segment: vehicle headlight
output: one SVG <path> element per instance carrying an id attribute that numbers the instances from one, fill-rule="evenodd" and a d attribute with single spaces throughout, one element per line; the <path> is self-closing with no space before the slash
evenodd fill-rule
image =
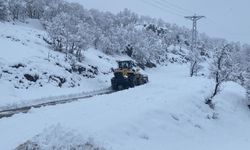
<path id="1" fill-rule="evenodd" d="M 124 78 L 128 78 L 128 76 L 126 75 L 124 75 Z"/>

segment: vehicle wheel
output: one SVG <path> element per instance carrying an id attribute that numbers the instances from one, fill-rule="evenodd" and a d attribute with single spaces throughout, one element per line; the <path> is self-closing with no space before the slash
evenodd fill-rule
<path id="1" fill-rule="evenodd" d="M 138 78 L 135 79 L 135 84 L 136 86 L 140 85 L 140 79 Z"/>
<path id="2" fill-rule="evenodd" d="M 133 87 L 135 86 L 135 76 L 133 74 L 129 74 L 128 82 L 128 86 L 132 88 Z"/>
<path id="3" fill-rule="evenodd" d="M 143 78 L 143 84 L 149 83 L 148 82 L 148 78 Z"/>
<path id="4" fill-rule="evenodd" d="M 112 89 L 114 90 L 118 90 L 118 86 L 116 85 L 112 85 Z"/>
<path id="5" fill-rule="evenodd" d="M 135 85 L 135 80 L 131 79 L 130 81 L 129 79 L 129 87 L 133 88 Z"/>
<path id="6" fill-rule="evenodd" d="M 139 85 L 140 85 L 144 84 L 144 80 L 145 79 L 141 78 L 139 80 Z"/>
<path id="7" fill-rule="evenodd" d="M 113 90 L 118 90 L 117 82 L 116 82 L 115 78 L 112 78 L 111 81 L 111 86 Z"/>
<path id="8" fill-rule="evenodd" d="M 123 90 L 124 89 L 123 85 L 118 85 L 117 88 L 117 90 Z"/>

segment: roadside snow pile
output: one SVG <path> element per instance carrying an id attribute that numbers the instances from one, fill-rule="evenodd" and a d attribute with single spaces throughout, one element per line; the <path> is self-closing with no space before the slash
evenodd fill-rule
<path id="1" fill-rule="evenodd" d="M 58 126 L 53 126 L 47 129 L 46 129 L 40 134 L 32 138 L 32 139 L 17 147 L 15 150 L 65 150 L 105 150 L 105 148 L 96 145 L 96 144 L 93 139 L 89 138 L 90 139 L 85 139 L 75 131 L 70 130 L 62 127 L 61 125 L 56 125 Z"/>
<path id="2" fill-rule="evenodd" d="M 116 66 L 116 58 L 119 59 L 119 57 L 110 57 L 99 51 L 94 49 L 90 49 L 84 52 L 85 59 L 81 64 L 73 59 L 66 59 L 64 54 L 51 50 L 49 44 L 45 42 L 44 38 L 47 38 L 47 34 L 38 20 L 29 19 L 24 23 L 0 23 L 0 41 L 1 45 L 0 54 L 1 52 L 0 61 L 0 89 L 1 93 L 0 100 L 0 107 L 3 106 L 15 105 L 35 99 L 41 99 L 41 97 L 47 97 L 64 95 L 69 94 L 75 94 L 107 88 L 111 85 L 109 81 L 112 75 L 111 68 Z"/>
<path id="3" fill-rule="evenodd" d="M 38 109 L 32 109 L 28 114 L 17 114 L 10 118 L 2 118 L 0 121 L 0 149 L 11 150 L 28 141 L 47 141 L 47 135 L 54 138 L 55 130 L 43 130 L 59 124 L 63 126 L 62 133 L 57 137 L 62 137 L 59 146 L 75 145 L 74 141 L 66 143 L 65 142 L 72 138 L 76 141 L 80 141 L 77 135 L 79 134 L 85 137 L 90 137 L 99 142 L 104 143 L 100 145 L 107 149 L 122 150 L 151 150 L 155 149 L 160 150 L 181 150 L 185 149 L 200 150 L 222 150 L 249 149 L 250 133 L 249 127 L 250 121 L 249 111 L 246 105 L 245 94 L 245 89 L 234 83 L 230 83 L 224 84 L 224 88 L 221 94 L 216 97 L 215 103 L 215 110 L 210 109 L 205 103 L 205 98 L 211 94 L 213 82 L 203 77 L 198 77 L 190 78 L 188 66 L 184 65 L 170 65 L 167 67 L 162 67 L 151 69 L 146 71 L 150 78 L 150 83 L 137 87 L 107 95 L 97 96 L 84 100 L 63 105 L 51 106 Z M 73 130 L 78 134 L 69 134 L 67 138 L 68 129 Z M 50 145 L 58 144 L 58 140 L 51 140 Z M 39 134 L 39 140 L 33 138 Z M 40 134 L 44 131 L 47 131 L 43 134 Z"/>

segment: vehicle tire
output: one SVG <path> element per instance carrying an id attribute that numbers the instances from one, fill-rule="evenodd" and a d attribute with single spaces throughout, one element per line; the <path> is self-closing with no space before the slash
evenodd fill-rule
<path id="1" fill-rule="evenodd" d="M 118 89 L 119 91 L 124 89 L 124 86 L 122 85 L 118 85 L 117 87 L 117 91 Z"/>
<path id="2" fill-rule="evenodd" d="M 112 89 L 116 91 L 117 89 L 118 91 L 118 89 L 117 85 L 112 85 Z"/>
<path id="3" fill-rule="evenodd" d="M 138 86 L 139 85 L 140 85 L 144 84 L 144 80 L 142 76 L 139 76 L 141 77 L 137 79 Z"/>
<path id="4" fill-rule="evenodd" d="M 129 87 L 133 88 L 135 86 L 134 81 L 132 81 L 129 83 Z"/>
<path id="5" fill-rule="evenodd" d="M 129 79 L 128 83 L 129 81 L 128 85 L 129 83 L 129 87 L 133 88 L 135 86 L 135 82 L 134 78 L 130 78 L 132 79 Z"/>
<path id="6" fill-rule="evenodd" d="M 128 81 L 128 87 L 129 87 L 133 88 L 135 85 L 135 80 L 134 82 L 135 78 L 134 74 L 131 73 L 131 75 L 130 73 L 127 81 Z"/>
<path id="7" fill-rule="evenodd" d="M 148 79 L 149 78 L 145 77 L 143 79 L 143 84 L 144 84 L 148 83 Z"/>
<path id="8" fill-rule="evenodd" d="M 113 90 L 118 90 L 118 86 L 116 81 L 115 78 L 112 78 L 111 81 L 111 85 Z"/>

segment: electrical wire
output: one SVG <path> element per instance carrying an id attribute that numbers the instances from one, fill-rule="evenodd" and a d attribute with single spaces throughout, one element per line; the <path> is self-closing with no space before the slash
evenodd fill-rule
<path id="1" fill-rule="evenodd" d="M 167 0 L 139 0 L 146 4 L 154 7 L 160 9 L 165 12 L 176 16 L 184 18 L 185 15 L 182 14 L 190 13 L 195 14 L 195 13 L 188 9 L 182 7 L 174 3 L 170 2 Z M 244 36 L 250 36 L 250 35 L 247 34 L 233 33 L 224 26 L 220 24 L 212 19 L 208 17 L 206 17 L 209 23 L 214 24 L 215 24 L 220 31 L 228 34 L 228 33 L 235 37 Z"/>
<path id="2" fill-rule="evenodd" d="M 187 13 L 183 11 L 175 8 L 171 6 L 170 6 L 164 2 L 160 0 L 151 0 L 151 2 L 156 4 L 162 7 L 164 7 L 164 8 L 176 13 L 181 14 L 185 14 Z"/>
<path id="3" fill-rule="evenodd" d="M 163 11 L 176 16 L 183 18 L 185 16 L 177 12 L 167 9 L 161 5 L 154 2 L 154 1 L 140 0 L 146 4 L 154 7 L 162 10 Z"/>
<path id="4" fill-rule="evenodd" d="M 190 13 L 194 14 L 194 12 L 185 8 L 182 7 L 174 3 L 170 2 L 167 0 L 158 0 L 162 2 L 163 2 L 168 5 L 172 7 L 185 13 Z"/>

